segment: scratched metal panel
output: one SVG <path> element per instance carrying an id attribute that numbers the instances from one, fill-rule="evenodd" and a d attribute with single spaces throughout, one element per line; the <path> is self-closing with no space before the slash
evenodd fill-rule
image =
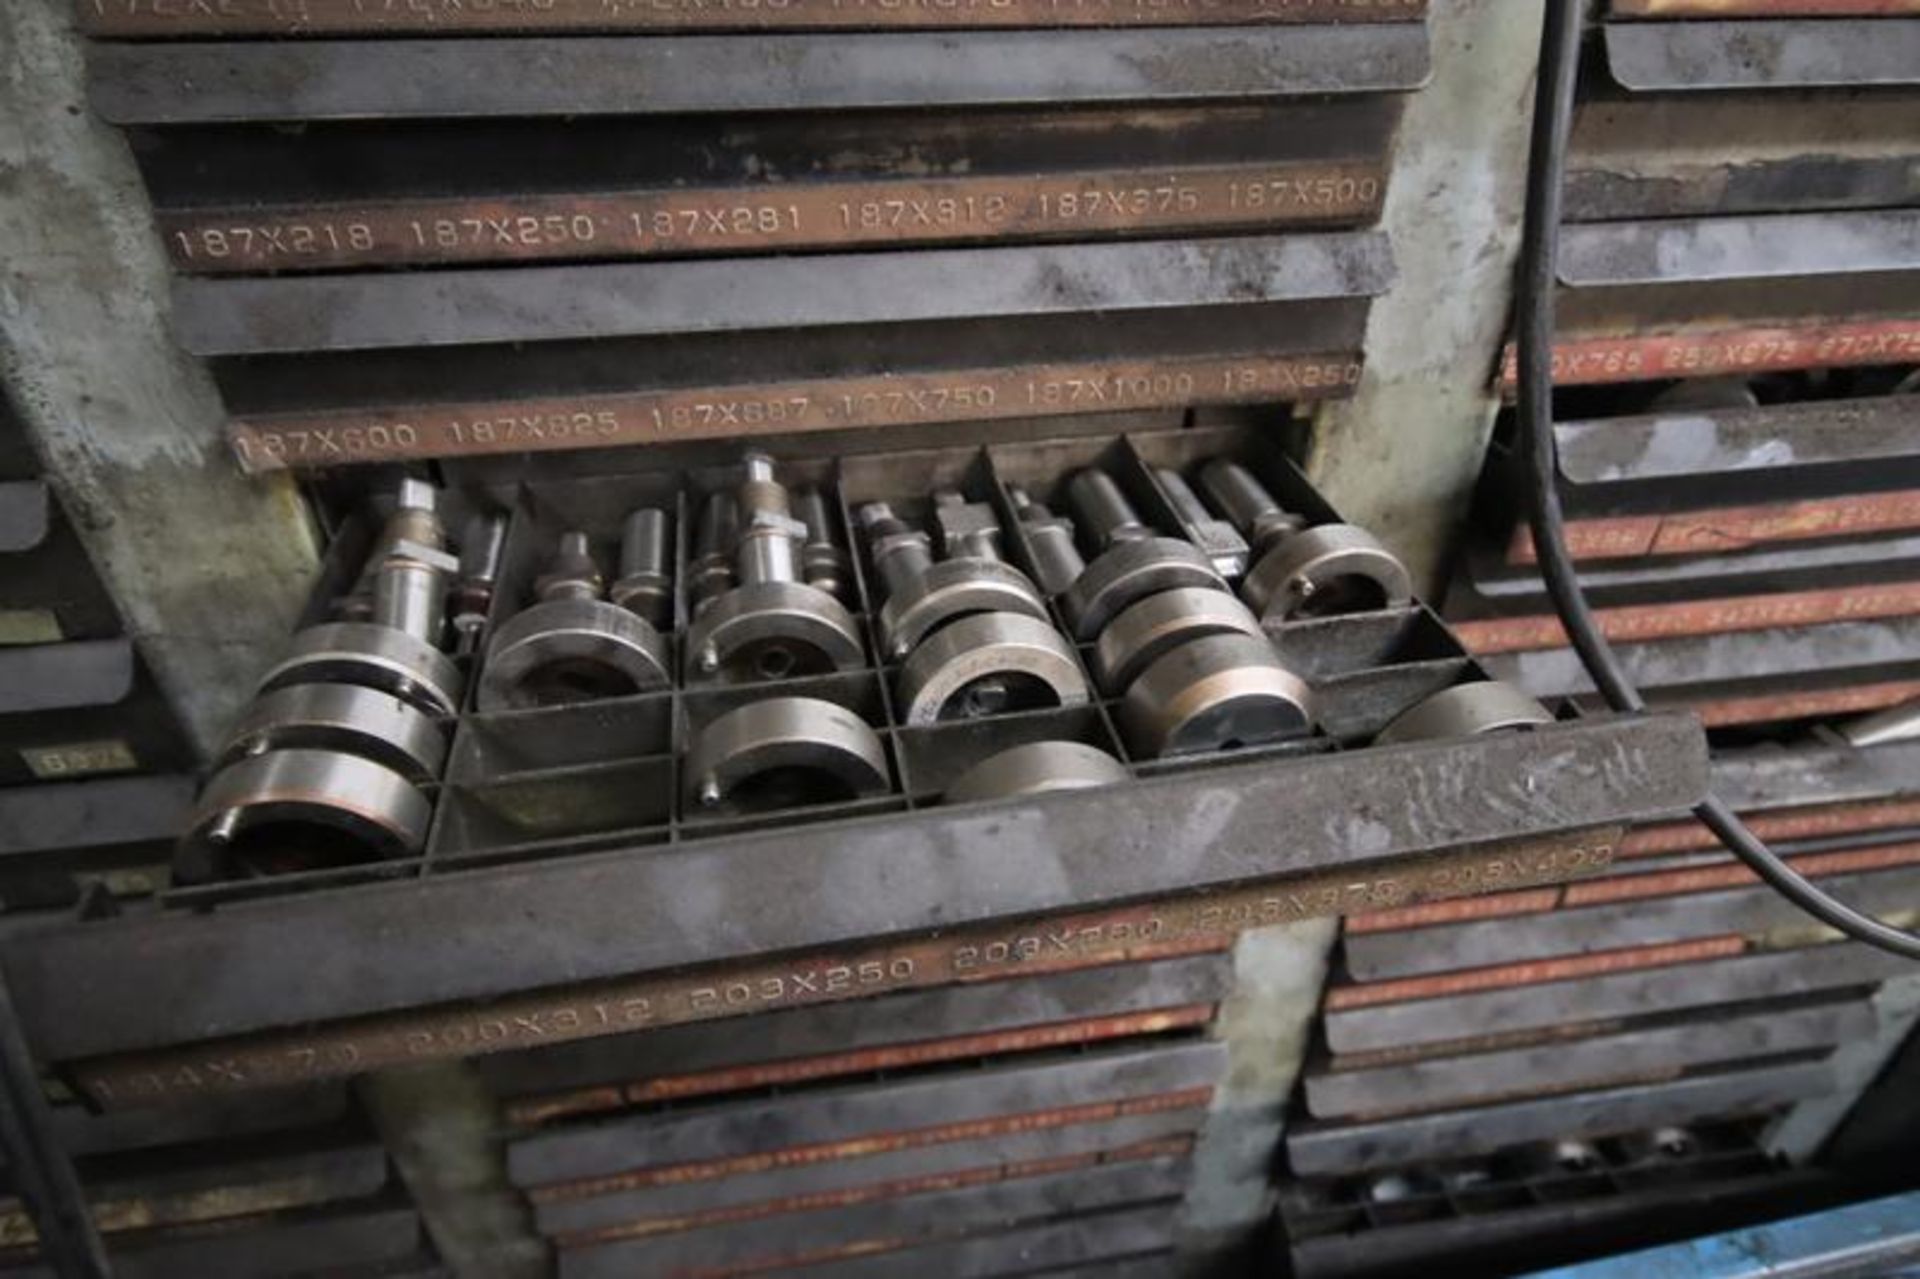
<path id="1" fill-rule="evenodd" d="M 1426 32 L 1421 23 L 1371 26 L 1041 33 L 785 35 L 738 39 L 723 36 L 542 38 L 96 45 L 89 51 L 89 99 L 103 117 L 117 124 L 387 117 L 462 117 L 967 106 L 1258 98 L 1418 89 L 1430 73 Z"/>
<path id="2" fill-rule="evenodd" d="M 992 117 L 900 112 L 752 117 L 651 117 L 473 122 L 340 122 L 311 125 L 294 137 L 270 127 L 206 126 L 136 130 L 130 139 L 174 265 L 189 275 L 752 254 L 812 249 L 1091 239 L 1362 224 L 1376 220 L 1385 195 L 1386 158 L 1401 102 L 1396 97 L 1331 102 L 995 113 Z"/>
<path id="3" fill-rule="evenodd" d="M 1167 1202 L 1104 1211 L 977 1237 L 837 1261 L 832 1271 L 836 1279 L 923 1279 L 932 1274 L 948 1279 L 996 1279 L 1001 1276 L 1036 1274 L 1110 1258 L 1127 1258 L 1168 1248 L 1173 1242 L 1179 1203 Z M 808 1277 L 819 1272 L 810 1267 L 771 1273 Z"/>
<path id="4" fill-rule="evenodd" d="M 1199 910 L 1203 892 L 1311 870 L 1352 882 L 1358 865 L 1550 828 L 1574 831 L 1691 807 L 1706 781 L 1699 730 L 1683 718 L 1599 719 L 1530 733 L 1217 768 L 1149 779 L 1096 796 L 1060 794 L 1000 807 L 988 831 L 935 810 L 751 834 L 680 849 L 672 858 L 609 854 L 264 902 L 231 912 L 115 921 L 56 930 L 5 951 L 24 1025 L 46 1060 L 61 1060 L 320 1020 L 832 945 L 923 926 L 952 930 L 994 919 L 1091 908 L 1085 885 L 1113 903 L 1175 892 Z M 874 882 L 864 865 L 888 865 L 890 893 L 840 892 L 828 886 Z M 702 929 L 684 903 L 705 899 L 728 919 L 727 929 Z M 1268 814 L 1282 809 L 1299 815 L 1295 839 L 1276 847 Z M 1204 913 L 1159 931 L 1171 942 L 1209 930 Z M 181 973 L 241 970 L 250 982 L 182 982 Z M 1362 856 L 1345 832 L 1363 814 L 1369 836 Z M 482 960 L 461 920 L 485 920 Z M 1441 818 L 1429 801 L 1435 792 L 1462 797 Z M 1201 806 L 1219 818 L 1203 831 L 1191 819 Z M 1399 895 L 1369 888 L 1375 905 L 1391 905 Z M 1318 909 L 1341 909 L 1338 893 Z M 714 884 L 744 887 L 714 896 Z"/>
<path id="5" fill-rule="evenodd" d="M 1754 933 L 1801 922 L 1797 909 L 1768 887 L 1756 886 L 1631 901 L 1503 919 L 1489 924 L 1467 923 L 1383 933 L 1350 935 L 1345 943 L 1349 971 L 1359 980 L 1374 981 L 1416 974 L 1493 965 L 1727 933 Z M 1872 874 L 1845 874 L 1822 880 L 1823 885 L 1849 901 L 1885 912 L 1920 903 L 1920 870 L 1898 869 Z"/>
<path id="6" fill-rule="evenodd" d="M 1733 22 L 1609 23 L 1603 31 L 1610 71 L 1621 84 L 1634 91 L 1676 91 L 1920 84 L 1920 20 L 1881 19 L 1872 21 L 1752 20 Z"/>
<path id="7" fill-rule="evenodd" d="M 1624 97 L 1589 84 L 1589 98 L 1578 106 L 1570 147 L 1565 199 L 1569 222 L 1900 206 L 1920 202 L 1920 166 L 1915 159 L 1920 131 L 1920 96 L 1882 89 L 1870 93 L 1773 91 Z"/>
<path id="8" fill-rule="evenodd" d="M 1521 1093 L 1544 1094 L 1659 1076 L 1678 1069 L 1747 1061 L 1836 1045 L 1871 1031 L 1877 1018 L 1871 1003 L 1862 997 L 1777 1001 L 1653 1019 L 1589 1037 L 1543 1035 L 1538 1042 L 1506 1048 L 1448 1053 L 1445 1043 L 1428 1050 L 1436 1055 L 1377 1064 L 1320 1058 L 1303 1075 L 1307 1111 L 1319 1118 L 1434 1111 L 1497 1101 Z M 1587 1011 L 1577 1001 L 1573 1016 L 1584 1017 Z"/>
<path id="9" fill-rule="evenodd" d="M 1013 1127 L 990 1135 L 884 1151 L 861 1158 L 781 1165 L 704 1181 L 674 1181 L 580 1198 L 543 1200 L 534 1204 L 536 1227 L 546 1235 L 574 1235 L 681 1228 L 706 1222 L 742 1220 L 855 1196 L 908 1193 L 1012 1166 L 1061 1160 L 1084 1161 L 1192 1137 L 1207 1120 L 1205 1104 L 1195 1104 L 1048 1127 Z"/>
<path id="10" fill-rule="evenodd" d="M 1179 1198 L 1190 1170 L 1184 1157 L 1114 1163 L 839 1208 L 610 1242 L 561 1247 L 558 1271 L 561 1279 L 617 1279 L 639 1273 L 664 1279 L 737 1267 L 743 1271 L 770 1268 L 802 1258 L 827 1260 L 835 1266 L 874 1245 L 903 1247 L 1125 1205 Z"/>
<path id="11" fill-rule="evenodd" d="M 1223 954 L 1143 962 L 888 995 L 843 1003 L 775 1011 L 756 1018 L 750 1036 L 726 1024 L 691 1024 L 481 1058 L 475 1063 L 483 1079 L 500 1095 L 643 1080 L 660 1075 L 684 1076 L 734 1066 L 881 1047 L 1003 1029 L 1219 1001 L 1231 983 L 1231 961 Z"/>
<path id="12" fill-rule="evenodd" d="M 1573 288 L 1691 283 L 1741 279 L 1854 275 L 1920 270 L 1920 209 L 1892 209 L 1854 212 L 1783 214 L 1572 225 L 1563 230 L 1557 272 L 1561 282 Z"/>
<path id="13" fill-rule="evenodd" d="M 176 335 L 190 350 L 206 355 L 446 345 L 1049 314 L 1369 296 L 1386 288 L 1393 273 L 1385 237 L 1363 233 L 1325 233 L 1301 236 L 1030 248 L 951 249 L 912 254 L 849 254 L 831 257 L 381 274 L 220 280 L 187 278 L 175 284 Z"/>
<path id="14" fill-rule="evenodd" d="M 297 9 L 272 0 L 222 0 L 221 4 L 172 7 L 147 0 L 91 0 L 79 6 L 84 30 L 97 38 L 180 38 L 202 36 L 460 35 L 525 32 L 608 32 L 671 33 L 702 30 L 749 31 L 1197 25 L 1280 23 L 1372 23 L 1417 20 L 1425 14 L 1427 0 L 1234 0 L 1228 2 L 1060 4 L 1057 0 L 1008 0 L 990 5 L 898 5 L 838 0 L 800 0 L 777 4 L 712 7 L 699 3 L 611 5 L 602 0 L 548 0 L 535 4 L 472 5 L 453 0 L 406 4 L 395 0 L 302 0 Z"/>
<path id="15" fill-rule="evenodd" d="M 995 1117 L 1212 1086 L 1224 1068 L 1225 1048 L 1212 1042 L 1109 1049 L 977 1070 L 964 1070 L 887 1083 L 838 1086 L 769 1100 L 761 1098 L 548 1129 L 510 1143 L 507 1152 L 508 1175 L 515 1185 L 532 1186 L 637 1172 Z"/>
<path id="16" fill-rule="evenodd" d="M 114 1240 L 108 1256 L 116 1279 L 253 1279 L 311 1273 L 318 1258 L 339 1269 L 407 1258 L 417 1252 L 421 1237 L 420 1218 L 412 1208 L 391 1208 L 265 1220 L 246 1219 L 191 1228 L 134 1233 Z M 0 1266 L 2 1279 L 55 1279 L 51 1268 L 33 1262 Z"/>
<path id="17" fill-rule="evenodd" d="M 1355 1122 L 1308 1120 L 1291 1125 L 1286 1136 L 1287 1159 L 1294 1176 L 1332 1176 L 1486 1153 L 1527 1142 L 1604 1136 L 1711 1118 L 1760 1114 L 1800 1099 L 1825 1094 L 1834 1086 L 1831 1068 L 1825 1060 L 1792 1060 L 1740 1069 L 1708 1071 L 1669 1082 L 1573 1093 L 1428 1115 Z"/>
<path id="18" fill-rule="evenodd" d="M 1662 688 L 1787 677 L 1814 672 L 1886 672 L 1885 678 L 1896 678 L 1920 658 L 1920 617 L 1904 617 L 1881 621 L 1845 622 L 1617 644 L 1620 661 L 1637 687 Z M 1518 683 L 1537 697 L 1548 698 L 1589 691 L 1593 686 L 1572 649 L 1556 648 L 1514 653 L 1490 653 L 1479 659 L 1490 675 Z M 1712 601 L 1699 601 L 1702 614 L 1712 609 Z"/>
<path id="19" fill-rule="evenodd" d="M 1575 1021 L 1594 1021 L 1779 997 L 1882 981 L 1904 971 L 1905 960 L 1860 944 L 1834 944 L 1794 950 L 1754 953 L 1555 981 L 1544 981 L 1373 1005 L 1328 1008 L 1322 1013 L 1327 1042 L 1334 1053 L 1355 1053 L 1439 1043 L 1456 1038 L 1554 1028 Z M 1328 992 L 1366 992 L 1365 985 L 1332 985 Z"/>
<path id="20" fill-rule="evenodd" d="M 9 715 L 107 705 L 120 702 L 130 694 L 134 684 L 136 660 L 132 640 L 123 638 L 0 646 L 0 713 Z"/>

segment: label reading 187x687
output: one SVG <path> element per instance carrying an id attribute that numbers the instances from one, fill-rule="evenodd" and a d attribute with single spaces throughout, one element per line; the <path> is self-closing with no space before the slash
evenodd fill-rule
<path id="1" fill-rule="evenodd" d="M 1286 401 L 1301 402 L 1351 395 L 1361 375 L 1359 357 L 1345 353 L 1159 357 L 803 380 L 527 400 L 422 404 L 237 417 L 228 432 L 243 469 L 251 472 L 421 458 L 575 449 L 863 427 Z"/>

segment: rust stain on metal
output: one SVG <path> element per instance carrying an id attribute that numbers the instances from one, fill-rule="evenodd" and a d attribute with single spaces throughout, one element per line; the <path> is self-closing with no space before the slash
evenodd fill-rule
<path id="1" fill-rule="evenodd" d="M 1732 956 L 1745 952 L 1747 943 L 1742 936 L 1730 935 L 1698 939 L 1450 972 L 1435 975 L 1332 987 L 1326 993 L 1325 1008 L 1335 1011 L 1431 999 L 1497 989 L 1505 989 Z"/>
<path id="2" fill-rule="evenodd" d="M 1743 821 L 1763 840 L 1783 842 L 1901 827 L 1920 823 L 1920 800 L 1890 800 L 1886 801 L 1805 807 L 1742 815 Z M 1635 828 L 1626 835 L 1618 854 L 1622 860 L 1721 847 L 1719 839 L 1700 822 L 1689 820 Z"/>
<path id="3" fill-rule="evenodd" d="M 1826 689 L 1807 690 L 1691 703 L 1687 704 L 1708 728 L 1795 720 L 1865 712 L 1887 708 L 1920 696 L 1920 681 L 1897 681 Z"/>
<path id="4" fill-rule="evenodd" d="M 1721 375 L 1729 373 L 1907 363 L 1920 357 L 1920 318 L 1723 329 L 1700 329 L 1652 336 L 1626 335 L 1565 339 L 1554 346 L 1553 375 L 1556 385 L 1596 384 Z M 1516 352 L 1509 344 L 1502 363 L 1499 386 L 1510 396 L 1517 384 Z"/>
<path id="5" fill-rule="evenodd" d="M 1622 606 L 1595 610 L 1600 627 L 1608 639 L 1623 643 L 1920 615 L 1920 581 L 1791 592 L 1770 593 L 1659 604 Z M 1533 615 L 1456 622 L 1452 628 L 1470 651 L 1483 655 L 1566 647 L 1566 633 L 1555 615 Z"/>
<path id="6" fill-rule="evenodd" d="M 350 1075 L 385 1066 L 501 1051 L 956 982 L 1030 973 L 1064 962 L 1124 962 L 1192 942 L 1211 949 L 1246 928 L 1559 882 L 1609 867 L 1624 829 L 1617 825 L 1456 849 L 1366 869 L 1299 875 L 1103 910 L 962 928 L 940 937 L 909 940 L 881 939 L 840 949 L 531 992 L 481 1006 L 423 1009 L 73 1063 L 71 1077 L 89 1099 L 108 1110 Z"/>
<path id="7" fill-rule="evenodd" d="M 1380 163 L 1299 161 L 1048 173 L 560 193 L 532 193 L 261 208 L 163 210 L 156 217 L 175 265 L 190 274 L 220 274 L 515 261 L 561 261 L 772 252 L 825 247 L 947 243 L 1099 234 L 1352 223 L 1378 215 L 1384 192 L 1384 168 Z"/>
<path id="8" fill-rule="evenodd" d="M 647 390 L 622 393 L 305 411 L 235 418 L 227 430 L 242 469 L 251 472 L 427 458 L 577 449 L 837 429 L 1288 400 L 1305 401 L 1350 395 L 1360 379 L 1361 361 L 1352 353 L 1258 353 L 1099 360 Z"/>
<path id="9" fill-rule="evenodd" d="M 897 1180 L 706 1210 L 674 1218 L 648 1218 L 594 1230 L 554 1236 L 556 1246 L 564 1248 L 672 1233 L 787 1214 L 844 1208 L 888 1199 L 1070 1171 L 1106 1164 L 1184 1155 L 1192 1149 L 1193 1137 L 1179 1135 L 1081 1155 L 1059 1156 Z"/>
<path id="10" fill-rule="evenodd" d="M 894 1151 L 1114 1120 L 1120 1118 L 1205 1107 L 1213 1097 L 1211 1085 L 1144 1097 L 1102 1101 L 891 1132 L 690 1163 L 637 1168 L 628 1172 L 531 1187 L 526 1193 L 533 1202 L 541 1203 L 589 1198 L 648 1187 L 715 1180 L 778 1168 L 808 1166 L 841 1159 L 860 1158 Z"/>
<path id="11" fill-rule="evenodd" d="M 1920 0 L 1612 0 L 1612 16 L 1626 18 L 1822 18 L 1888 16 L 1920 14 Z"/>
<path id="12" fill-rule="evenodd" d="M 1364 934 L 1540 912 L 1552 909 L 1559 900 L 1559 888 L 1551 888 L 1434 903 L 1349 916 L 1344 929 L 1351 934 Z"/>
<path id="13" fill-rule="evenodd" d="M 998 1031 L 677 1075 L 665 1075 L 630 1083 L 619 1089 L 591 1089 L 593 1105 L 584 1093 L 568 1093 L 566 1114 L 700 1096 L 979 1057 L 1096 1042 L 1100 1040 L 1202 1026 L 1211 1019 L 1214 1005 L 1208 1003 L 1144 1012 L 1099 1017 Z M 555 1113 L 549 1099 L 540 1098 L 507 1106 L 505 1113 L 514 1122 L 535 1123 Z"/>
<path id="14" fill-rule="evenodd" d="M 242 0 L 80 0 L 81 23 L 89 35 L 110 38 L 146 38 L 232 36 L 447 35 L 520 32 L 583 33 L 719 31 L 850 30 L 1090 27 L 1404 21 L 1423 17 L 1428 0 L 747 0 L 717 5 L 698 0 Z"/>
<path id="15" fill-rule="evenodd" d="M 1605 903 L 1647 899 L 1759 883 L 1757 875 L 1742 864 L 1732 863 L 1692 869 L 1621 876 L 1568 886 L 1564 895 L 1567 908 Z M 1882 870 L 1920 863 L 1920 842 L 1870 848 L 1801 855 L 1786 860 L 1804 875 L 1817 877 Z"/>
<path id="16" fill-rule="evenodd" d="M 1719 553 L 1769 544 L 1920 529 L 1920 490 L 1909 490 L 1675 513 L 1579 519 L 1568 524 L 1568 546 L 1576 561 Z M 1529 529 L 1517 526 L 1506 556 L 1510 564 L 1532 564 L 1535 560 Z"/>

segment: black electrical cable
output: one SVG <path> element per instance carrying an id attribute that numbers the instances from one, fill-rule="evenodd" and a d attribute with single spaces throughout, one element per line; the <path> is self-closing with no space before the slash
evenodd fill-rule
<path id="1" fill-rule="evenodd" d="M 1548 0 L 1532 123 L 1517 306 L 1518 396 L 1521 444 L 1532 502 L 1532 540 L 1547 589 L 1570 641 L 1604 700 L 1617 712 L 1644 712 L 1646 703 L 1619 664 L 1584 595 L 1566 546 L 1564 519 L 1557 482 L 1557 442 L 1553 431 L 1551 359 L 1562 188 L 1582 30 L 1583 0 Z M 1806 913 L 1857 940 L 1909 958 L 1920 959 L 1920 936 L 1870 917 L 1824 892 L 1782 860 L 1721 800 L 1710 794 L 1693 814 L 1766 883 Z"/>

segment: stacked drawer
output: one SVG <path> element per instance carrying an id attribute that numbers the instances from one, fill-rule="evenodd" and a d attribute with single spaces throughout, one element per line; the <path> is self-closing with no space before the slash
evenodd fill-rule
<path id="1" fill-rule="evenodd" d="M 1393 275 L 1378 217 L 1400 99 L 1428 74 L 1423 0 L 1285 0 L 1281 3 L 870 5 L 810 0 L 751 6 L 366 4 L 355 0 L 192 6 L 86 0 L 94 109 L 128 129 L 177 270 L 176 334 L 213 367 L 242 464 L 253 469 L 1122 410 L 1315 400 L 1352 391 L 1368 302 Z"/>
<path id="2" fill-rule="evenodd" d="M 15 912 L 71 906 L 91 883 L 116 896 L 143 895 L 162 886 L 169 843 L 191 803 L 190 752 L 173 716 L 121 624 L 117 610 L 87 559 L 69 514 L 40 473 L 27 441 L 4 402 L 0 402 L 0 910 Z"/>
<path id="3" fill-rule="evenodd" d="M 421 1219 L 380 1143 L 339 1084 L 222 1100 L 162 1111 L 94 1115 L 76 1105 L 57 1107 L 54 1134 L 74 1160 L 115 1275 L 131 1276 L 259 1277 L 318 1273 L 345 1279 L 432 1279 L 444 1275 L 422 1233 Z M 34 1228 L 19 1200 L 0 1203 L 0 1274 L 38 1279 L 55 1273 L 35 1259 Z"/>
<path id="4" fill-rule="evenodd" d="M 537 1231 L 554 1243 L 561 1276 L 794 1273 L 998 1275 L 1101 1262 L 1165 1269 L 1196 1140 L 1226 1053 L 1200 1036 L 1230 984 L 1227 956 L 1214 951 L 1178 958 L 1061 971 L 763 1015 L 746 1035 L 727 1025 L 690 1026 L 481 1061 L 514 1126 L 506 1157 L 510 1177 L 531 1199 Z"/>

